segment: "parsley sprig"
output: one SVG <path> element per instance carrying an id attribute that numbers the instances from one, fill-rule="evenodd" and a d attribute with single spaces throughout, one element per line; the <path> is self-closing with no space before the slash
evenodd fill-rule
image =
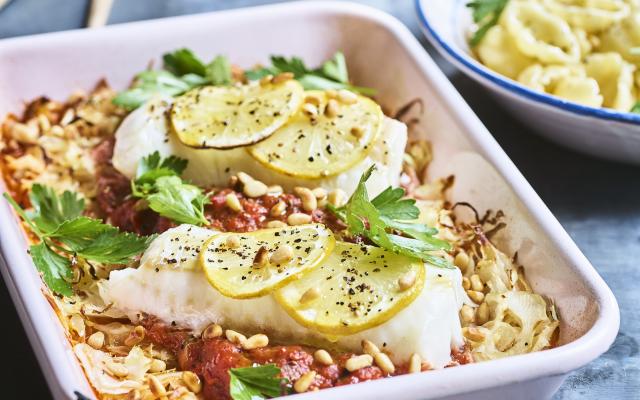
<path id="1" fill-rule="evenodd" d="M 176 222 L 197 225 L 209 225 L 208 221 L 204 215 L 204 206 L 209 203 L 209 199 L 201 188 L 183 181 L 180 176 L 187 166 L 187 160 L 172 156 L 162 159 L 158 150 L 141 160 L 138 166 L 135 178 L 132 182 L 132 196 L 146 200 L 150 208 L 161 215 L 171 219 Z"/>
<path id="2" fill-rule="evenodd" d="M 284 394 L 286 379 L 279 377 L 281 370 L 273 364 L 242 368 L 233 368 L 229 370 L 230 378 L 230 394 L 233 400 L 261 400 L 267 398 L 279 397 Z"/>
<path id="3" fill-rule="evenodd" d="M 472 37 L 470 41 L 471 46 L 477 46 L 482 40 L 490 28 L 497 24 L 501 15 L 509 0 L 474 0 L 466 4 L 466 6 L 472 9 L 472 14 L 473 20 L 479 27 Z"/>
<path id="4" fill-rule="evenodd" d="M 331 59 L 323 63 L 319 68 L 311 69 L 306 66 L 303 60 L 297 57 L 292 57 L 288 59 L 282 56 L 273 56 L 270 58 L 271 62 L 271 66 L 245 71 L 245 76 L 250 80 L 256 80 L 268 75 L 276 75 L 280 73 L 289 72 L 294 73 L 294 78 L 300 82 L 304 88 L 308 90 L 317 89 L 348 89 L 366 95 L 375 95 L 376 90 L 371 88 L 355 86 L 350 84 L 348 72 L 345 58 L 342 52 L 337 52 Z"/>
<path id="5" fill-rule="evenodd" d="M 99 220 L 81 215 L 85 207 L 84 200 L 74 193 L 66 190 L 62 195 L 57 195 L 52 188 L 35 183 L 29 195 L 33 210 L 25 211 L 5 192 L 4 197 L 12 206 L 34 234 L 40 239 L 40 243 L 30 246 L 30 254 L 37 269 L 41 272 L 45 284 L 55 293 L 69 297 L 72 293 L 70 281 L 72 273 L 71 266 L 71 257 L 107 264 L 126 264 L 145 250 L 153 237 L 140 237 L 134 234 L 121 232 L 115 227 Z"/>
<path id="6" fill-rule="evenodd" d="M 372 166 L 363 174 L 355 191 L 345 206 L 338 208 L 328 205 L 329 210 L 347 225 L 350 234 L 357 236 L 364 236 L 380 247 L 387 249 L 396 253 L 419 259 L 439 267 L 448 268 L 454 268 L 446 260 L 430 253 L 440 250 L 450 250 L 451 246 L 448 242 L 434 237 L 438 231 L 423 224 L 411 222 L 419 217 L 420 210 L 415 205 L 415 200 L 404 198 L 405 193 L 404 189 L 389 187 L 370 201 L 365 184 L 376 167 Z"/>
<path id="7" fill-rule="evenodd" d="M 194 55 L 191 50 L 184 48 L 163 55 L 163 70 L 147 70 L 136 75 L 133 86 L 129 89 L 120 93 L 113 99 L 113 103 L 128 109 L 135 109 L 155 95 L 159 94 L 171 96 L 177 96 L 193 88 L 205 85 L 227 85 L 232 82 L 231 65 L 225 56 L 218 56 L 209 63 L 205 63 Z"/>

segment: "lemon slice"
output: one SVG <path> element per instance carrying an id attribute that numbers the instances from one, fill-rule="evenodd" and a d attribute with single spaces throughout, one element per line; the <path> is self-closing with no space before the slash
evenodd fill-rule
<path id="1" fill-rule="evenodd" d="M 230 232 L 214 235 L 204 246 L 200 254 L 200 263 L 211 285 L 224 295 L 233 298 L 247 298 L 258 297 L 269 293 L 295 279 L 302 273 L 315 267 L 330 254 L 336 242 L 331 230 L 320 224 L 308 224 L 281 228 L 259 230 L 247 233 L 234 233 Z"/>
<path id="2" fill-rule="evenodd" d="M 177 98 L 171 108 L 170 115 L 173 128 L 181 142 L 190 147 L 225 149 L 252 144 L 264 139 L 284 124 L 298 109 L 302 101 L 304 90 L 296 80 L 288 80 L 280 83 L 261 85 L 257 83 L 237 86 L 207 86 L 194 89 Z"/>
<path id="3" fill-rule="evenodd" d="M 418 260 L 395 254 L 377 247 L 341 242 L 337 242 L 332 254 L 319 266 L 275 293 L 275 298 L 291 317 L 304 326 L 322 333 L 332 335 L 350 335 L 379 325 L 387 321 L 411 303 L 421 292 L 424 286 L 425 276 L 424 264 Z"/>
<path id="4" fill-rule="evenodd" d="M 335 175 L 345 171 L 364 159 L 372 148 L 383 122 L 383 114 L 379 105 L 370 99 L 351 93 L 331 100 L 325 91 L 309 91 L 305 93 L 306 100 L 300 110 L 292 117 L 290 121 L 266 140 L 247 149 L 253 157 L 269 168 L 290 176 L 312 179 Z"/>

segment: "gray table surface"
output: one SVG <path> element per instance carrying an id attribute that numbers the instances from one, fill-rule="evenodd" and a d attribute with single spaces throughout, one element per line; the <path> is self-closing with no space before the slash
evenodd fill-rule
<path id="1" fill-rule="evenodd" d="M 621 330 L 610 350 L 591 364 L 571 374 L 553 400 L 601 399 L 640 399 L 640 358 L 638 341 L 640 337 L 640 216 L 640 168 L 593 159 L 556 146 L 533 135 L 528 127 L 510 117 L 475 83 L 456 71 L 427 44 L 420 32 L 412 0 L 361 0 L 360 2 L 385 10 L 403 21 L 421 41 L 543 199 L 614 291 L 621 310 Z M 4 285 L 0 286 L 0 313 L 4 320 L 2 334 L 5 359 L 0 364 L 0 381 L 4 382 L 1 398 L 10 399 L 48 399 L 50 395 Z M 78 28 L 82 28 L 88 8 L 87 0 L 14 0 L 0 14 L 0 38 Z M 265 0 L 116 0 L 108 24 L 241 7 L 277 2 Z"/>

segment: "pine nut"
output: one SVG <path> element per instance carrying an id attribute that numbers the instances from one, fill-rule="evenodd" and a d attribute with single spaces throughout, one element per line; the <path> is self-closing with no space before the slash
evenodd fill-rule
<path id="1" fill-rule="evenodd" d="M 336 116 L 338 114 L 339 110 L 339 106 L 337 101 L 333 99 L 329 99 L 325 108 L 324 112 L 327 117 L 332 118 Z"/>
<path id="2" fill-rule="evenodd" d="M 401 291 L 405 291 L 412 287 L 415 284 L 416 280 L 416 273 L 413 271 L 409 271 L 402 276 L 398 279 L 398 283 L 400 290 Z"/>
<path id="3" fill-rule="evenodd" d="M 309 95 L 305 97 L 305 102 L 308 103 L 312 104 L 317 107 L 318 106 L 319 106 L 321 101 L 319 97 L 316 95 Z"/>
<path id="4" fill-rule="evenodd" d="M 271 83 L 273 79 L 273 75 L 269 75 L 271 74 L 265 76 L 260 79 L 260 84 L 261 86 L 265 86 Z"/>
<path id="5" fill-rule="evenodd" d="M 315 196 L 311 190 L 305 187 L 295 187 L 293 192 L 301 198 L 302 204 L 304 210 L 309 212 L 315 210 L 317 207 L 317 200 Z"/>
<path id="6" fill-rule="evenodd" d="M 243 192 L 246 196 L 253 198 L 259 197 L 265 195 L 267 192 L 267 186 L 263 182 L 255 180 L 244 183 Z"/>
<path id="7" fill-rule="evenodd" d="M 472 290 L 482 292 L 484 288 L 484 286 L 478 274 L 472 274 L 470 278 L 471 288 Z"/>
<path id="8" fill-rule="evenodd" d="M 180 386 L 171 392 L 167 398 L 161 400 L 188 400 L 193 399 L 197 400 L 197 397 L 185 387 L 184 386 Z"/>
<path id="9" fill-rule="evenodd" d="M 469 278 L 465 277 L 463 277 L 462 280 L 462 285 L 463 289 L 468 290 L 471 288 L 471 284 Z"/>
<path id="10" fill-rule="evenodd" d="M 330 99 L 336 99 L 338 95 L 337 91 L 332 89 L 330 89 L 325 91 L 325 95 Z"/>
<path id="11" fill-rule="evenodd" d="M 113 361 L 109 361 L 105 363 L 105 365 L 107 369 L 113 376 L 118 377 L 125 377 L 129 375 L 129 371 L 127 367 L 124 365 Z"/>
<path id="12" fill-rule="evenodd" d="M 254 258 L 253 263 L 253 267 L 256 268 L 261 268 L 269 264 L 269 254 L 267 249 L 263 246 L 261 246 L 258 250 Z"/>
<path id="13" fill-rule="evenodd" d="M 307 391 L 312 383 L 316 376 L 316 371 L 310 370 L 301 376 L 294 384 L 294 390 L 298 393 L 302 393 Z"/>
<path id="14" fill-rule="evenodd" d="M 337 97 L 339 101 L 345 104 L 352 104 L 356 103 L 358 98 L 356 94 L 352 92 L 347 90 L 342 89 L 337 92 Z"/>
<path id="15" fill-rule="evenodd" d="M 273 264 L 280 265 L 285 263 L 291 260 L 294 256 L 293 249 L 290 245 L 284 244 L 271 254 L 270 258 L 270 262 Z"/>
<path id="16" fill-rule="evenodd" d="M 460 269 L 462 273 L 465 273 L 469 265 L 469 257 L 465 252 L 461 251 L 461 252 L 457 253 L 454 259 L 454 265 L 455 265 Z"/>
<path id="17" fill-rule="evenodd" d="M 194 393 L 198 393 L 202 390 L 202 386 L 199 376 L 194 373 L 190 371 L 184 371 L 182 374 L 182 379 L 189 390 Z"/>
<path id="18" fill-rule="evenodd" d="M 291 213 L 287 218 L 287 222 L 288 224 L 293 226 L 305 224 L 309 223 L 312 221 L 312 217 L 310 215 L 302 213 Z"/>
<path id="19" fill-rule="evenodd" d="M 328 193 L 325 189 L 321 187 L 318 187 L 312 190 L 312 192 L 318 201 L 327 197 Z"/>
<path id="20" fill-rule="evenodd" d="M 483 292 L 471 290 L 467 290 L 466 292 L 469 297 L 477 304 L 479 304 L 483 302 L 485 296 Z"/>
<path id="21" fill-rule="evenodd" d="M 374 343 L 366 339 L 361 341 L 361 345 L 364 353 L 368 354 L 372 356 L 377 353 L 381 353 L 379 349 Z"/>
<path id="22" fill-rule="evenodd" d="M 277 84 L 290 80 L 294 78 L 294 74 L 290 72 L 286 72 L 276 75 L 272 80 L 272 84 Z"/>
<path id="23" fill-rule="evenodd" d="M 272 186 L 268 186 L 267 191 L 268 194 L 273 194 L 275 195 L 283 193 L 283 189 L 282 186 L 278 185 L 270 185 Z"/>
<path id="24" fill-rule="evenodd" d="M 162 360 L 158 359 L 154 359 L 151 363 L 149 369 L 150 372 L 154 373 L 163 372 L 166 368 L 166 362 Z"/>
<path id="25" fill-rule="evenodd" d="M 249 182 L 255 180 L 251 176 L 243 172 L 238 172 L 237 174 L 237 178 L 242 184 L 246 184 Z"/>
<path id="26" fill-rule="evenodd" d="M 362 368 L 371 366 L 373 362 L 373 357 L 368 354 L 362 354 L 364 355 L 354 356 L 348 359 L 345 364 L 345 368 L 350 372 L 358 370 Z"/>
<path id="27" fill-rule="evenodd" d="M 168 395 L 164 386 L 156 376 L 152 375 L 148 375 L 148 384 L 151 391 L 156 397 L 162 397 Z"/>
<path id="28" fill-rule="evenodd" d="M 250 350 L 265 347 L 268 345 L 269 341 L 268 337 L 263 334 L 257 334 L 250 337 L 245 341 L 242 344 L 243 349 Z"/>
<path id="29" fill-rule="evenodd" d="M 227 207 L 234 211 L 239 212 L 243 210 L 243 207 L 235 193 L 230 193 L 225 196 L 225 202 Z"/>
<path id="30" fill-rule="evenodd" d="M 321 294 L 319 289 L 314 287 L 315 288 L 311 288 L 304 292 L 299 301 L 302 305 L 313 300 L 317 299 L 320 295 Z"/>
<path id="31" fill-rule="evenodd" d="M 393 363 L 387 354 L 380 352 L 378 352 L 373 355 L 373 358 L 377 366 L 381 368 L 383 372 L 388 373 L 386 374 L 391 374 L 395 372 L 395 367 Z"/>
<path id="32" fill-rule="evenodd" d="M 281 221 L 275 220 L 271 221 L 269 221 L 266 225 L 267 228 L 279 228 L 286 227 L 287 225 L 287 224 Z"/>
<path id="33" fill-rule="evenodd" d="M 346 193 L 341 189 L 335 189 L 328 194 L 328 202 L 334 206 L 336 207 L 340 207 L 346 204 L 347 199 L 346 198 Z"/>
<path id="34" fill-rule="evenodd" d="M 334 363 L 332 358 L 330 354 L 325 350 L 324 349 L 320 349 L 316 351 L 315 350 L 314 357 L 315 361 L 326 366 L 331 365 Z"/>
<path id="35" fill-rule="evenodd" d="M 76 314 L 75 314 L 71 316 L 70 321 L 70 325 L 72 329 L 76 332 L 79 337 L 84 337 L 86 332 L 85 328 L 85 324 L 83 319 L 80 315 Z"/>
<path id="36" fill-rule="evenodd" d="M 476 318 L 476 322 L 478 325 L 482 325 L 489 321 L 489 310 L 488 306 L 486 302 L 484 302 L 477 308 L 475 318 Z"/>
<path id="37" fill-rule="evenodd" d="M 240 244 L 240 240 L 237 235 L 233 235 L 233 234 L 228 236 L 225 243 L 228 248 L 233 249 L 240 247 L 241 243 Z"/>
<path id="38" fill-rule="evenodd" d="M 409 366 L 409 373 L 416 373 L 421 372 L 422 368 L 422 359 L 420 355 L 416 353 L 415 353 L 410 357 Z"/>
<path id="39" fill-rule="evenodd" d="M 352 127 L 350 131 L 351 134 L 357 138 L 361 138 L 364 136 L 364 132 L 362 128 L 358 127 Z"/>
<path id="40" fill-rule="evenodd" d="M 139 325 L 138 325 L 131 331 L 126 339 L 125 338 L 124 344 L 127 346 L 133 346 L 139 344 L 145 337 L 145 328 Z"/>
<path id="41" fill-rule="evenodd" d="M 476 327 L 466 327 L 461 331 L 463 331 L 463 335 L 468 339 L 472 341 L 478 342 L 483 340 L 485 339 L 485 335 L 481 330 Z"/>
<path id="42" fill-rule="evenodd" d="M 226 330 L 225 335 L 227 339 L 228 340 L 233 343 L 238 345 L 242 345 L 247 339 L 245 336 L 238 332 L 231 330 Z"/>
<path id="43" fill-rule="evenodd" d="M 103 332 L 98 331 L 94 333 L 88 338 L 87 343 L 92 347 L 96 349 L 99 349 L 103 347 L 105 337 Z"/>
<path id="44" fill-rule="evenodd" d="M 129 391 L 127 395 L 126 400 L 142 400 L 142 396 L 139 390 L 135 389 Z"/>
<path id="45" fill-rule="evenodd" d="M 285 202 L 281 200 L 270 209 L 270 215 L 273 217 L 277 217 L 282 215 L 285 213 L 287 206 Z"/>
<path id="46" fill-rule="evenodd" d="M 460 311 L 460 315 L 462 320 L 465 324 L 469 324 L 474 322 L 475 316 L 475 310 L 471 307 L 467 304 L 463 305 Z"/>
<path id="47" fill-rule="evenodd" d="M 317 107 L 310 103 L 307 103 L 303 104 L 302 109 L 303 113 L 311 117 L 315 117 L 318 115 L 318 111 Z"/>
<path id="48" fill-rule="evenodd" d="M 205 328 L 202 334 L 202 338 L 205 339 L 213 339 L 222 336 L 223 332 L 222 328 L 220 325 L 213 323 L 215 324 L 211 324 Z"/>

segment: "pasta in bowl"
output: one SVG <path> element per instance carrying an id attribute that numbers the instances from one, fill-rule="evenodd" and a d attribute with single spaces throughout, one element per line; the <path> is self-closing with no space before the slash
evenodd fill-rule
<path id="1" fill-rule="evenodd" d="M 558 143 L 600 157 L 634 163 L 640 163 L 640 115 L 636 114 L 640 81 L 638 67 L 640 63 L 640 2 L 633 0 L 537 0 L 465 1 L 417 0 L 418 8 L 426 35 L 443 54 L 464 72 L 490 89 L 506 107 L 526 122 L 533 130 Z"/>

